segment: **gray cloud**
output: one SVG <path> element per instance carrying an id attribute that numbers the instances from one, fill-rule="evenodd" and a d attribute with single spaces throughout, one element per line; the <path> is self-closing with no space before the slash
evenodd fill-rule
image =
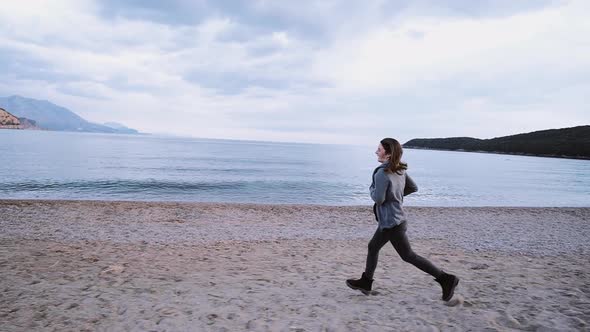
<path id="1" fill-rule="evenodd" d="M 171 25 L 196 25 L 212 17 L 225 17 L 230 18 L 250 28 L 252 32 L 261 33 L 279 30 L 289 31 L 294 34 L 318 39 L 331 35 L 334 25 L 344 25 L 361 28 L 372 20 L 376 25 L 410 11 L 418 12 L 424 15 L 440 15 L 478 18 L 507 16 L 557 5 L 564 4 L 564 0 L 525 0 L 521 1 L 505 0 L 458 0 L 440 1 L 436 0 L 356 1 L 329 1 L 313 0 L 293 2 L 213 0 L 173 0 L 164 2 L 155 0 L 103 0 L 99 3 L 101 16 L 110 19 L 125 18 L 151 21 Z"/>
<path id="2" fill-rule="evenodd" d="M 470 135 L 481 137 L 497 136 L 523 130 L 590 122 L 587 114 L 590 68 L 583 38 L 588 32 L 581 13 L 586 6 L 584 2 L 538 1 L 337 1 L 276 2 L 264 1 L 104 1 L 93 3 L 68 0 L 53 0 L 56 7 L 9 9 L 18 6 L 17 2 L 0 9 L 0 69 L 4 74 L 0 86 L 0 95 L 19 94 L 60 103 L 95 121 L 130 119 L 126 124 L 147 132 L 160 127 L 158 113 L 162 108 L 179 120 L 166 130 L 174 134 L 219 137 L 334 142 L 372 142 L 375 136 L 394 136 L 404 140 L 416 137 Z"/>
<path id="3" fill-rule="evenodd" d="M 497 17 L 501 17 L 519 14 L 552 6 L 563 4 L 565 1 L 557 0 L 532 0 L 524 1 L 502 0 L 480 0 L 476 1 L 466 0 L 434 1 L 418 1 L 422 8 L 430 8 L 430 13 L 472 17 L 474 18 Z"/>

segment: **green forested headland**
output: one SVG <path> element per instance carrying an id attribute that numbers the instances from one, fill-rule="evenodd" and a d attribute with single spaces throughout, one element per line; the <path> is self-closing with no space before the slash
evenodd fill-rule
<path id="1" fill-rule="evenodd" d="M 590 125 L 567 128 L 546 130 L 488 139 L 481 139 L 466 137 L 441 138 L 425 139 L 420 138 L 411 140 L 403 144 L 404 148 L 410 148 L 443 150 L 498 153 L 553 157 L 585 159 L 590 159 Z"/>

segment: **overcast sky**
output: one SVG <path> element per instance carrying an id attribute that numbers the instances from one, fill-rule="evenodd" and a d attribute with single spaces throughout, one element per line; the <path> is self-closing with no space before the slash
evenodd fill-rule
<path id="1" fill-rule="evenodd" d="M 590 1 L 460 0 L 322 1 L 118 0 L 99 1 L 85 0 L 7 0 L 0 7 L 0 96 L 18 95 L 47 100 L 66 107 L 92 122 L 116 121 L 144 132 L 200 137 L 302 142 L 371 144 L 388 135 L 404 142 L 412 138 L 463 136 L 488 138 L 544 129 L 590 124 Z"/>

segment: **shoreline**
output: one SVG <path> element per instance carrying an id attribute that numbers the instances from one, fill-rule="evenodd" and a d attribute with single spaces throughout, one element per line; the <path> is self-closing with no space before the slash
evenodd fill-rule
<path id="1" fill-rule="evenodd" d="M 507 155 L 518 156 L 530 157 L 553 158 L 565 159 L 580 160 L 590 160 L 590 157 L 582 156 L 553 155 L 541 155 L 521 153 L 517 153 L 494 151 L 476 150 L 454 149 L 431 148 L 425 147 L 407 146 L 409 147 L 403 146 L 404 149 L 426 150 L 439 151 L 464 152 L 474 153 L 491 154 Z"/>
<path id="2" fill-rule="evenodd" d="M 90 203 L 116 203 L 159 204 L 209 205 L 237 205 L 235 206 L 245 205 L 275 207 L 289 206 L 298 207 L 335 207 L 358 208 L 370 208 L 371 204 L 360 204 L 348 205 L 342 204 L 286 203 L 269 203 L 247 202 L 232 202 L 212 201 L 152 200 L 136 200 L 132 199 L 128 200 L 114 199 L 115 200 L 95 199 L 76 199 L 44 198 L 4 198 L 0 197 L 0 205 L 4 202 L 41 203 L 81 203 L 85 202 Z M 512 206 L 506 205 L 457 206 L 435 205 L 414 205 L 404 203 L 404 209 L 418 209 L 423 208 L 446 209 L 590 209 L 590 206 L 561 206 L 557 205 L 553 206 L 536 206 L 516 205 Z"/>
<path id="3" fill-rule="evenodd" d="M 102 201 L 68 200 L 0 200 L 0 215 L 7 217 L 0 219 L 1 239 L 15 238 L 66 241 L 106 240 L 119 243 L 134 243 L 145 241 L 152 243 L 183 243 L 188 244 L 230 240 L 247 241 L 289 239 L 312 239 L 343 240 L 370 239 L 377 226 L 370 206 L 336 206 L 320 205 L 187 202 Z M 489 250 L 536 255 L 552 255 L 573 252 L 590 253 L 590 244 L 587 240 L 590 236 L 590 208 L 575 207 L 432 207 L 410 206 L 405 208 L 408 220 L 409 238 L 438 241 L 470 251 Z"/>
<path id="4" fill-rule="evenodd" d="M 366 296 L 345 286 L 346 278 L 358 278 L 364 267 L 367 244 L 376 227 L 370 206 L 269 205 L 221 203 L 0 200 L 0 330 L 21 331 L 77 330 L 82 331 L 108 330 L 297 331 L 534 330 L 576 331 L 590 329 L 590 288 L 586 276 L 590 274 L 587 258 L 590 253 L 590 208 L 452 208 L 408 207 L 408 233 L 413 249 L 444 270 L 459 275 L 461 281 L 451 302 L 442 302 L 439 285 L 429 276 L 401 260 L 389 244 L 381 252 L 373 286 L 374 295 Z"/>

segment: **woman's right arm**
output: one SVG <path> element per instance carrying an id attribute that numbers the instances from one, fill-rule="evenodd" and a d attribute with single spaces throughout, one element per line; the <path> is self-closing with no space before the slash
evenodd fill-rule
<path id="1" fill-rule="evenodd" d="M 373 184 L 370 188 L 370 195 L 374 202 L 378 205 L 382 204 L 385 200 L 387 188 L 390 182 L 387 176 L 381 167 L 374 175 L 374 187 Z"/>

